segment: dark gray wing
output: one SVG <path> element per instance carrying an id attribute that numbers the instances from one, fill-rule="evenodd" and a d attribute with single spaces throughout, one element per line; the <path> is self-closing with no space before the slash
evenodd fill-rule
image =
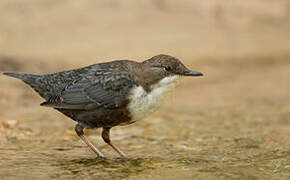
<path id="1" fill-rule="evenodd" d="M 85 77 L 79 79 L 68 84 L 60 94 L 52 97 L 46 102 L 41 104 L 44 106 L 47 106 L 55 108 L 64 109 L 77 109 L 84 110 L 101 107 L 108 108 L 117 108 L 125 106 L 128 102 L 128 95 L 131 88 L 137 85 L 137 80 L 135 76 L 127 74 L 109 74 L 101 76 L 97 76 L 93 79 L 89 79 Z"/>

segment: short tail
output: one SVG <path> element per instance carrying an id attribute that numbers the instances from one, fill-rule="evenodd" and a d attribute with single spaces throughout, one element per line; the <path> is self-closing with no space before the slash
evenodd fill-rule
<path id="1" fill-rule="evenodd" d="M 38 91 L 38 90 L 40 86 L 39 85 L 41 84 L 37 83 L 37 79 L 39 79 L 40 75 L 26 74 L 16 73 L 4 72 L 3 74 L 5 75 L 19 79 L 20 79 L 27 84 L 28 84 L 37 91 Z"/>
<path id="2" fill-rule="evenodd" d="M 27 83 L 29 83 L 35 81 L 35 79 L 39 77 L 39 75 L 25 74 L 16 73 L 4 72 L 3 74 L 8 76 L 20 79 Z"/>
<path id="3" fill-rule="evenodd" d="M 25 74 L 16 73 L 4 72 L 6 73 L 2 73 L 5 75 L 19 79 L 20 79 L 24 82 L 29 85 L 41 96 L 45 98 L 46 98 L 46 90 L 43 89 L 42 84 L 42 83 L 38 81 L 41 77 L 41 75 Z"/>

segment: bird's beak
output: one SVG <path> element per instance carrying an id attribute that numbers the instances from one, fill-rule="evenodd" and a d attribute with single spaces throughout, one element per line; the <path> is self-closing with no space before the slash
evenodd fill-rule
<path id="1" fill-rule="evenodd" d="M 182 74 L 185 76 L 202 76 L 204 75 L 200 72 L 188 70 L 187 70 Z"/>

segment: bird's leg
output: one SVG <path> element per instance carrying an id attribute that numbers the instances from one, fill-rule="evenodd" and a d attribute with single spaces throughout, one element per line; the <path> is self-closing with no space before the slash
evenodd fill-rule
<path id="1" fill-rule="evenodd" d="M 92 143 L 88 140 L 86 136 L 84 136 L 84 132 L 83 131 L 84 127 L 83 127 L 79 124 L 78 123 L 75 127 L 75 130 L 78 136 L 88 145 L 90 149 L 96 153 L 99 158 L 105 158 L 105 157 Z"/>
<path id="2" fill-rule="evenodd" d="M 126 157 L 126 155 L 116 146 L 111 142 L 110 137 L 110 129 L 112 128 L 103 128 L 102 135 L 103 140 L 109 145 L 122 157 Z"/>

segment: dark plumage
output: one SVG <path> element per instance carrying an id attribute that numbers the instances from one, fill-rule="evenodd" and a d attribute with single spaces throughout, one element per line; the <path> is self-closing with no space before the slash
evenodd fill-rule
<path id="1" fill-rule="evenodd" d="M 105 156 L 93 146 L 83 134 L 83 128 L 103 128 L 102 138 L 122 156 L 126 156 L 116 146 L 111 143 L 109 135 L 110 128 L 119 125 L 129 124 L 134 122 L 131 111 L 128 107 L 130 103 L 130 96 L 134 88 L 141 87 L 147 95 L 152 91 L 153 85 L 156 84 L 166 77 L 177 75 L 198 76 L 203 74 L 188 70 L 179 60 L 173 57 L 165 55 L 159 55 L 140 63 L 127 60 L 122 60 L 96 64 L 78 69 L 45 75 L 20 74 L 12 73 L 3 73 L 6 75 L 21 79 L 32 87 L 45 101 L 40 105 L 54 108 L 79 123 L 75 127 L 77 133 L 100 158 Z"/>

